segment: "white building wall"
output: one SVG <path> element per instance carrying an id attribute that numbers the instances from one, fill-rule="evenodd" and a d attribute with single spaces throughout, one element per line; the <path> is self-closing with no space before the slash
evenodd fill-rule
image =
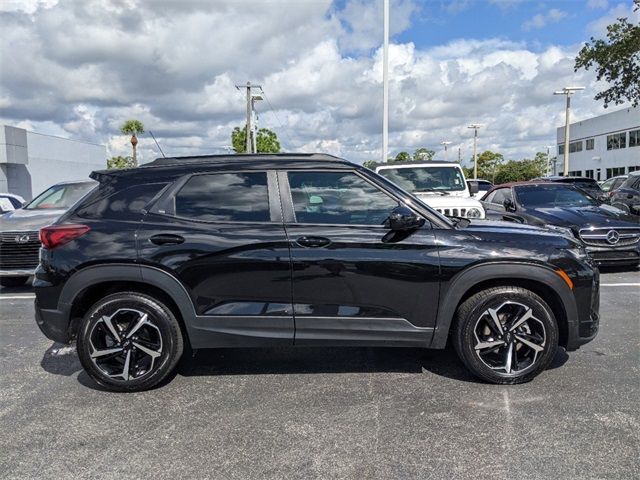
<path id="1" fill-rule="evenodd" d="M 620 110 L 589 119 L 570 124 L 570 143 L 582 141 L 582 150 L 569 153 L 569 172 L 579 172 L 584 176 L 591 172 L 596 179 L 603 180 L 614 175 L 611 169 L 624 169 L 624 173 L 628 173 L 630 168 L 640 167 L 640 145 L 633 147 L 629 147 L 629 131 L 640 130 L 640 107 Z M 625 133 L 626 148 L 607 150 L 607 137 L 616 133 Z M 557 154 L 556 173 L 562 173 L 563 154 L 559 152 L 559 147 L 564 144 L 564 127 L 558 127 L 557 132 Z M 586 149 L 587 139 L 594 139 L 594 147 L 591 151 Z M 598 169 L 600 173 L 600 178 L 598 178 Z M 606 175 L 608 168 L 610 174 Z"/>
<path id="2" fill-rule="evenodd" d="M 105 146 L 32 132 L 9 126 L 0 126 L 0 190 L 20 195 L 28 201 L 52 185 L 62 181 L 85 180 L 92 171 L 106 168 L 106 150 Z"/>

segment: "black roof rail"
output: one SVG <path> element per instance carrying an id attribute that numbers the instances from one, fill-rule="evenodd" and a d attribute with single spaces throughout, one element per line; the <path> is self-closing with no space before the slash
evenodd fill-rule
<path id="1" fill-rule="evenodd" d="M 345 160 L 333 155 L 321 153 L 269 153 L 267 154 L 225 154 L 205 155 L 189 156 L 161 157 L 140 166 L 140 168 L 158 166 L 198 163 L 215 163 L 227 161 L 240 161 L 254 158 L 257 160 L 278 160 L 303 159 L 329 161 L 343 161 Z"/>

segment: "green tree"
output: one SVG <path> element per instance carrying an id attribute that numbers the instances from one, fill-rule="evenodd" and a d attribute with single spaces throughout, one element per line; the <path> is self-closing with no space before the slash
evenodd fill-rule
<path id="1" fill-rule="evenodd" d="M 405 162 L 411 161 L 411 156 L 408 152 L 404 151 L 401 151 L 396 155 L 394 159 L 390 159 L 386 162 L 388 163 L 392 163 Z"/>
<path id="2" fill-rule="evenodd" d="M 413 155 L 413 160 L 416 161 L 431 161 L 433 160 L 435 155 L 435 151 L 422 147 L 417 149 L 416 149 Z"/>
<path id="3" fill-rule="evenodd" d="M 258 153 L 276 153 L 280 152 L 280 144 L 276 133 L 269 129 L 266 128 L 262 128 L 258 130 L 256 138 L 256 147 Z M 236 153 L 246 153 L 246 127 L 235 127 L 231 135 L 231 140 L 233 148 Z"/>
<path id="4" fill-rule="evenodd" d="M 118 156 L 114 156 L 107 160 L 107 169 L 117 169 L 130 168 L 135 166 L 132 157 L 126 156 L 128 157 Z"/>
<path id="5" fill-rule="evenodd" d="M 534 159 L 525 159 L 518 161 L 512 160 L 500 165 L 496 174 L 494 183 L 499 184 L 518 181 L 525 181 L 542 176 L 547 172 L 547 153 L 538 152 Z"/>
<path id="6" fill-rule="evenodd" d="M 479 154 L 477 159 L 478 171 L 478 178 L 492 181 L 493 183 L 499 167 L 504 161 L 503 155 L 499 153 L 490 151 L 487 150 Z M 473 156 L 471 159 L 471 173 L 470 178 L 473 178 Z"/>
<path id="7" fill-rule="evenodd" d="M 592 38 L 585 44 L 576 57 L 574 68 L 576 72 L 583 67 L 586 71 L 595 66 L 597 74 L 597 80 L 605 80 L 610 87 L 600 92 L 593 98 L 597 100 L 603 100 L 605 109 L 610 104 L 620 104 L 630 100 L 635 108 L 640 102 L 640 24 L 635 25 L 626 18 L 618 18 L 616 23 L 607 26 L 607 40 Z M 634 0 L 634 11 L 640 10 L 640 0 Z"/>
<path id="8" fill-rule="evenodd" d="M 375 171 L 376 167 L 380 165 L 380 162 L 378 162 L 374 160 L 368 160 L 364 162 L 363 161 L 363 166 L 373 171 Z"/>
<path id="9" fill-rule="evenodd" d="M 137 146 L 138 142 L 137 135 L 144 133 L 144 126 L 142 122 L 134 119 L 131 119 L 124 122 L 120 128 L 121 133 L 124 135 L 131 135 L 131 139 L 130 141 L 132 145 L 133 154 L 132 158 L 134 167 L 138 165 L 137 158 Z"/>

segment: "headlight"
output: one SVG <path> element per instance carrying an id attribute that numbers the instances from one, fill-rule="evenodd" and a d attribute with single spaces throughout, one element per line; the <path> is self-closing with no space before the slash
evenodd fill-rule
<path id="1" fill-rule="evenodd" d="M 571 237 L 571 238 L 575 238 L 575 236 L 573 232 L 570 228 L 547 224 L 545 226 L 547 229 L 560 234 Z"/>
<path id="2" fill-rule="evenodd" d="M 480 218 L 482 215 L 481 211 L 479 209 L 475 208 L 471 208 L 467 210 L 467 217 L 470 218 Z"/>

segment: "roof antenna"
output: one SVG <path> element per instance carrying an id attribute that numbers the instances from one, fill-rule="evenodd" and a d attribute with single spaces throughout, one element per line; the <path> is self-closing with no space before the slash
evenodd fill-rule
<path id="1" fill-rule="evenodd" d="M 166 157 L 160 146 L 155 137 L 151 131 L 149 131 L 149 132 L 157 146 L 161 153 L 163 157 L 163 158 L 167 158 Z"/>

